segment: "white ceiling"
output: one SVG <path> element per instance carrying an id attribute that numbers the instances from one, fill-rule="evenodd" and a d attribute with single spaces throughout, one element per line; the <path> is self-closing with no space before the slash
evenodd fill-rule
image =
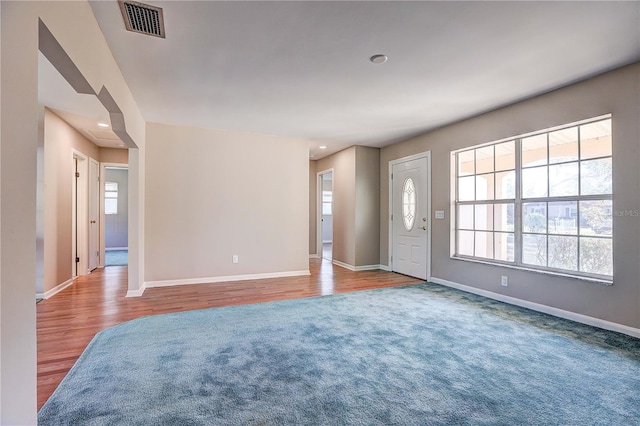
<path id="1" fill-rule="evenodd" d="M 310 152 L 318 158 L 354 144 L 379 147 L 562 86 L 614 68 L 640 60 L 640 2 L 276 2 L 150 1 L 146 3 L 164 8 L 166 40 L 126 31 L 117 1 L 92 1 L 90 5 L 145 119 L 152 122 L 290 136 L 309 140 Z M 372 64 L 368 58 L 381 52 L 390 58 L 385 64 Z M 319 150 L 318 145 L 328 145 L 327 150 Z"/>

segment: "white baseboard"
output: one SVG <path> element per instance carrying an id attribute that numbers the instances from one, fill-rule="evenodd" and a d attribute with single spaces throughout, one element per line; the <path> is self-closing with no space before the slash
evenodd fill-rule
<path id="1" fill-rule="evenodd" d="M 484 290 L 442 279 L 433 277 L 429 280 L 434 283 L 471 293 L 506 303 L 526 308 L 558 317 L 574 321 L 596 327 L 629 335 L 633 337 L 640 338 L 640 329 L 588 316 L 581 314 L 528 301 Z"/>
<path id="2" fill-rule="evenodd" d="M 73 284 L 74 279 L 70 279 L 66 281 L 47 291 L 43 293 L 36 293 L 36 299 L 48 299 Z"/>
<path id="3" fill-rule="evenodd" d="M 110 248 L 105 248 L 105 251 L 117 251 L 128 250 L 128 247 L 108 247 Z"/>
<path id="4" fill-rule="evenodd" d="M 311 275 L 309 270 L 303 270 L 299 271 L 291 271 L 268 273 L 227 276 L 209 277 L 171 280 L 148 281 L 144 283 L 144 288 L 161 287 L 179 285 L 204 284 L 212 283 L 227 282 L 273 278 L 278 278 L 300 276 L 307 276 Z"/>
<path id="5" fill-rule="evenodd" d="M 142 296 L 146 288 L 146 286 L 144 283 L 141 288 L 136 290 L 128 290 L 126 296 L 124 297 L 138 297 Z"/>
<path id="6" fill-rule="evenodd" d="M 334 260 L 332 260 L 332 263 L 338 266 L 342 267 L 351 271 L 360 271 L 379 270 L 385 268 L 383 265 L 368 265 L 356 266 L 345 263 L 340 261 Z"/>
<path id="7" fill-rule="evenodd" d="M 390 271 L 390 267 L 386 265 L 378 265 L 380 270 L 387 271 L 387 272 Z"/>
<path id="8" fill-rule="evenodd" d="M 309 254 L 309 257 L 310 259 L 315 258 L 320 258 L 320 256 L 316 253 L 312 253 L 314 254 Z"/>

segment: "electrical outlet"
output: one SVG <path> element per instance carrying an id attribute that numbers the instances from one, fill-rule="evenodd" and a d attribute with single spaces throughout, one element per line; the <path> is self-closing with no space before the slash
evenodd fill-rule
<path id="1" fill-rule="evenodd" d="M 232 257 L 232 261 L 235 265 L 236 264 L 239 262 L 239 258 L 238 255 L 233 255 Z"/>
<path id="2" fill-rule="evenodd" d="M 508 287 L 508 277 L 506 276 L 502 276 L 501 279 L 501 285 L 504 287 Z"/>

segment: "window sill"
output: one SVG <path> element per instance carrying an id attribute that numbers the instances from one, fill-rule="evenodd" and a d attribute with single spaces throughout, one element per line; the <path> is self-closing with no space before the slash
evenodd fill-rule
<path id="1" fill-rule="evenodd" d="M 451 256 L 451 259 L 487 265 L 500 267 L 522 271 L 535 273 L 562 278 L 567 278 L 581 281 L 600 285 L 609 286 L 613 286 L 613 280 L 609 280 L 598 278 L 575 275 L 553 271 L 534 269 L 510 264 L 486 261 L 471 258 L 456 256 Z"/>

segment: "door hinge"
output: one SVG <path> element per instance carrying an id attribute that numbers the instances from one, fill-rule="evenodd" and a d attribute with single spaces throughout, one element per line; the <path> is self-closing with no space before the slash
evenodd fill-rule
<path id="1" fill-rule="evenodd" d="M 79 263 L 80 262 L 80 258 L 78 257 L 76 257 L 75 260 L 76 263 Z"/>
<path id="2" fill-rule="evenodd" d="M 393 214 L 391 214 L 391 221 L 393 221 Z"/>
<path id="3" fill-rule="evenodd" d="M 96 256 L 99 257 L 99 251 L 96 251 Z"/>
<path id="4" fill-rule="evenodd" d="M 79 172 L 75 172 L 75 177 L 78 178 L 80 177 L 80 173 Z"/>

